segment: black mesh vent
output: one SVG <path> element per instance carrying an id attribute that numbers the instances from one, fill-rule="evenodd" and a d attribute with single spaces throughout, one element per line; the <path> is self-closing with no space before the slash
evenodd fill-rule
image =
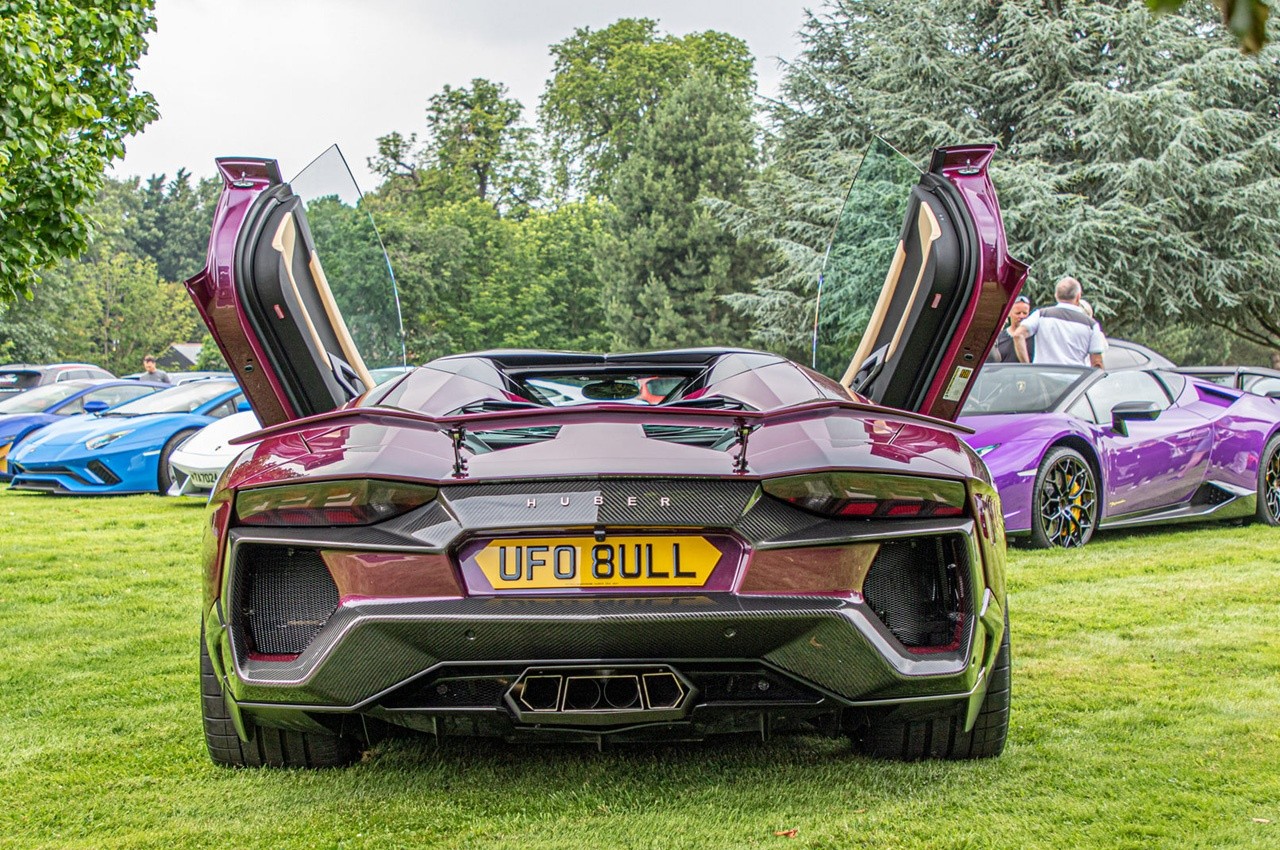
<path id="1" fill-rule="evenodd" d="M 13 468 L 15 472 L 21 472 L 30 474 L 49 475 L 62 475 L 71 478 L 80 483 L 87 484 L 94 484 L 76 471 L 68 467 L 60 465 L 43 465 L 28 469 L 18 464 L 13 464 Z"/>
<path id="2" fill-rule="evenodd" d="M 434 677 L 428 682 L 407 686 L 383 700 L 381 704 L 387 708 L 407 708 L 420 709 L 443 708 L 495 707 L 502 705 L 502 697 L 519 675 L 518 670 L 507 674 L 458 676 L 446 674 Z"/>
<path id="3" fill-rule="evenodd" d="M 116 475 L 104 464 L 98 460 L 88 462 L 87 467 L 89 471 L 100 479 L 105 485 L 114 485 L 120 483 L 121 479 Z"/>
<path id="4" fill-rule="evenodd" d="M 55 493 L 68 492 L 73 492 L 66 488 L 60 483 L 54 480 L 28 479 L 23 479 L 16 485 L 10 485 L 20 489 L 46 491 Z"/>
<path id="5" fill-rule="evenodd" d="M 867 604 L 903 645 L 909 648 L 943 648 L 957 643 L 963 621 L 965 600 L 964 576 L 967 572 L 967 560 L 962 539 L 954 536 L 930 536 L 883 543 L 864 581 L 863 594 Z"/>
<path id="6" fill-rule="evenodd" d="M 698 426 L 677 426 L 644 424 L 643 430 L 646 437 L 667 442 L 701 447 L 723 451 L 736 445 L 736 437 L 733 429 Z"/>
<path id="7" fill-rule="evenodd" d="M 1234 496 L 1229 492 L 1211 483 L 1207 483 L 1198 488 L 1190 503 L 1196 506 L 1215 506 L 1232 500 Z"/>
<path id="8" fill-rule="evenodd" d="M 555 439 L 559 435 L 560 426 L 540 426 L 538 427 L 512 428 L 495 430 L 466 431 L 467 448 L 474 453 L 479 454 L 511 448 L 535 444 Z"/>
<path id="9" fill-rule="evenodd" d="M 708 704 L 731 703 L 792 703 L 811 704 L 821 701 L 820 695 L 772 673 L 759 668 L 751 669 L 704 671 L 684 671 L 700 693 L 700 701 Z"/>
<path id="10" fill-rule="evenodd" d="M 266 655 L 296 655 L 304 650 L 336 609 L 338 602 L 338 589 L 317 550 L 278 546 L 244 545 L 237 550 L 237 580 L 251 650 Z"/>

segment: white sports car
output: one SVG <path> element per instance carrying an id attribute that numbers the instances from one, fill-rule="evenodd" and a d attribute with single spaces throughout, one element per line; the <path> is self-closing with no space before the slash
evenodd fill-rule
<path id="1" fill-rule="evenodd" d="M 226 417 L 202 429 L 180 445 L 170 457 L 170 479 L 172 483 L 167 494 L 174 496 L 211 492 L 223 470 L 247 447 L 243 444 L 231 445 L 230 441 L 262 429 L 254 412 L 244 411 Z"/>
<path id="2" fill-rule="evenodd" d="M 254 412 L 242 411 L 209 425 L 181 444 L 170 458 L 170 480 L 173 482 L 167 492 L 172 496 L 211 492 L 223 470 L 250 444 L 231 444 L 231 441 L 262 429 Z M 379 385 L 412 370 L 407 367 L 393 367 L 372 370 L 374 381 Z"/>

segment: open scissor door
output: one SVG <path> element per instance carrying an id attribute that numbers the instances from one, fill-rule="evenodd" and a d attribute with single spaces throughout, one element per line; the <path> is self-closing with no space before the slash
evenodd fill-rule
<path id="1" fill-rule="evenodd" d="M 225 185 L 217 209 L 205 269 L 186 284 L 212 335 L 264 427 L 334 409 L 374 386 L 371 369 L 405 364 L 398 295 L 386 256 L 350 171 L 337 148 L 331 148 L 292 181 L 285 183 L 274 160 L 224 157 L 217 164 Z"/>
<path id="2" fill-rule="evenodd" d="M 881 404 L 953 420 L 1024 281 L 1028 268 L 1008 255 L 998 202 L 987 172 L 994 146 L 972 146 L 937 149 L 923 174 L 885 143 L 877 141 L 866 154 L 840 216 L 825 265 L 815 321 L 814 365 L 859 394 Z"/>

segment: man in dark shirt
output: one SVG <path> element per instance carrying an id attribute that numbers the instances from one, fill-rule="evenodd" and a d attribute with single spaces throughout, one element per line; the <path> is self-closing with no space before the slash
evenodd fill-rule
<path id="1" fill-rule="evenodd" d="M 1008 316 L 1009 321 L 1008 326 L 1002 329 L 988 357 L 988 362 L 1018 362 L 1014 341 L 1011 334 L 1030 313 L 1030 299 L 1024 295 L 1019 295 L 1010 309 Z M 1034 339 L 1028 341 L 1029 346 L 1034 346 Z"/>
<path id="2" fill-rule="evenodd" d="M 156 361 L 154 357 L 150 355 L 146 355 L 143 360 L 144 372 L 142 379 L 149 382 L 166 384 L 170 384 L 171 380 L 167 372 L 161 370 L 156 367 Z"/>

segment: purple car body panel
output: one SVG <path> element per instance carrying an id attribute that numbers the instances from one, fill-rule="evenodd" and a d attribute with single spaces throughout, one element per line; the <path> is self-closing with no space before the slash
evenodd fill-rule
<path id="1" fill-rule="evenodd" d="M 804 421 L 762 425 L 749 439 L 749 473 L 735 473 L 733 454 L 667 443 L 646 437 L 641 425 L 687 423 L 692 417 L 647 415 L 633 410 L 595 410 L 591 422 L 559 425 L 559 435 L 546 441 L 467 458 L 466 482 L 601 475 L 618 476 L 651 474 L 656 466 L 669 467 L 668 475 L 759 479 L 806 471 L 855 468 L 947 477 L 985 477 L 986 471 L 965 449 L 958 433 L 908 424 L 887 412 L 872 420 L 836 408 Z M 394 421 L 381 421 L 373 409 L 350 424 L 303 427 L 264 440 L 235 466 L 227 484 L 234 489 L 288 481 L 299 476 L 340 478 L 355 475 L 396 478 L 413 469 L 413 478 L 448 486 L 453 478 L 454 451 L 444 429 L 415 427 Z M 917 438 L 915 445 L 894 444 L 904 429 Z"/>
<path id="2" fill-rule="evenodd" d="M 736 373 L 708 386 L 703 396 L 726 395 L 760 408 L 761 412 L 686 410 L 615 404 L 450 416 L 446 413 L 478 401 L 501 397 L 502 388 L 453 371 L 470 359 L 482 370 L 490 364 L 484 354 L 446 359 L 447 371 L 429 363 L 382 391 L 356 401 L 352 407 L 249 435 L 242 443 L 266 437 L 233 470 L 227 485 L 237 488 L 287 481 L 304 471 L 309 476 L 343 477 L 354 474 L 394 477 L 411 468 L 414 478 L 447 485 L 453 480 L 454 451 L 447 429 L 455 423 L 467 423 L 473 431 L 555 423 L 561 433 L 549 440 L 469 458 L 465 481 L 592 475 L 636 475 L 669 465 L 671 474 L 694 477 L 765 478 L 800 471 L 859 468 L 940 476 L 985 478 L 986 472 L 948 423 L 851 400 L 837 384 L 782 358 L 755 352 L 732 352 L 726 357 L 749 357 L 755 371 Z M 733 454 L 674 444 L 646 437 L 642 425 L 678 424 L 725 428 L 737 420 L 762 423 L 750 439 L 747 471 L 735 471 Z"/>
<path id="3" fill-rule="evenodd" d="M 282 388 L 280 377 L 270 370 L 254 367 L 266 360 L 261 344 L 247 326 L 248 320 L 240 309 L 236 292 L 237 277 L 243 272 L 235 266 L 236 246 L 245 217 L 257 197 L 266 189 L 280 182 L 280 175 L 275 163 L 252 159 L 219 159 L 218 168 L 224 182 L 223 191 L 216 208 L 205 269 L 185 283 L 197 309 L 262 422 L 269 423 L 295 417 Z"/>
<path id="4" fill-rule="evenodd" d="M 1048 448 L 1052 445 L 1064 443 L 1073 437 L 1087 441 L 1091 436 L 1085 424 L 1064 414 L 1046 413 L 979 416 L 961 416 L 958 422 L 975 430 L 963 439 L 976 450 L 991 445 L 999 445 L 1003 450 L 983 458 L 1000 495 L 1006 530 L 1010 534 L 1026 533 L 1031 528 L 1031 506 L 1035 472 Z"/>

